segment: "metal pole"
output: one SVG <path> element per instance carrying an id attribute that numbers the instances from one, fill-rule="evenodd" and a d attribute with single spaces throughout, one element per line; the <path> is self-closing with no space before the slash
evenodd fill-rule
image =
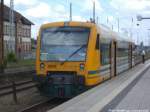
<path id="1" fill-rule="evenodd" d="M 118 23 L 118 32 L 120 32 L 120 22 L 119 17 L 117 21 Z"/>
<path id="2" fill-rule="evenodd" d="M 150 29 L 148 29 L 148 46 L 150 46 Z"/>
<path id="3" fill-rule="evenodd" d="M 141 19 L 150 19 L 150 17 L 144 17 Z"/>
<path id="4" fill-rule="evenodd" d="M 4 19 L 3 21 L 4 17 L 3 18 L 4 14 L 3 10 L 4 8 L 3 9 L 4 4 L 4 0 L 1 0 L 0 7 L 0 13 L 1 11 L 0 16 L 0 72 L 4 73 L 2 72 L 4 72 L 3 68 L 4 64 L 3 66 L 4 62 L 4 43 L 3 30 L 3 23 Z"/>
<path id="5" fill-rule="evenodd" d="M 11 50 L 11 52 L 15 52 L 15 48 L 14 50 L 15 46 L 15 42 L 13 38 L 14 38 L 14 16 L 13 9 L 14 11 L 14 6 L 13 2 L 15 1 L 11 0 L 10 1 L 10 7 L 9 16 L 9 20 L 10 24 L 9 22 L 10 26 L 10 36 L 9 34 L 10 38 L 10 44 L 14 45 L 13 46 Z"/>
<path id="6" fill-rule="evenodd" d="M 140 37 L 139 33 L 140 29 L 140 25 L 141 24 L 137 23 L 137 42 L 139 46 L 140 44 Z"/>
<path id="7" fill-rule="evenodd" d="M 132 38 L 133 34 L 132 32 L 133 26 L 133 17 L 131 20 L 131 24 L 130 35 L 131 40 L 132 42 Z"/>
<path id="8" fill-rule="evenodd" d="M 70 21 L 72 21 L 72 3 L 70 3 Z"/>
<path id="9" fill-rule="evenodd" d="M 109 24 L 109 20 L 107 15 L 107 26 Z"/>
<path id="10" fill-rule="evenodd" d="M 13 99 L 16 104 L 17 104 L 17 96 L 16 85 L 14 81 L 12 81 L 12 85 L 13 93 Z"/>
<path id="11" fill-rule="evenodd" d="M 137 29 L 137 45 L 139 45 L 139 33 Z"/>
<path id="12" fill-rule="evenodd" d="M 112 26 L 112 32 L 113 30 L 113 24 Z"/>
<path id="13" fill-rule="evenodd" d="M 99 17 L 97 16 L 96 24 L 97 23 L 98 25 L 99 21 Z"/>
<path id="14" fill-rule="evenodd" d="M 95 24 L 95 1 L 93 1 L 93 21 Z"/>

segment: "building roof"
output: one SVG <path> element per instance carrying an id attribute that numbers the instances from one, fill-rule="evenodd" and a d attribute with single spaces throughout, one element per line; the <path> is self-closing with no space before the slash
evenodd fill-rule
<path id="1" fill-rule="evenodd" d="M 14 10 L 14 21 L 15 23 L 18 19 L 21 20 L 22 23 L 26 25 L 34 25 L 31 21 L 26 18 L 18 12 Z M 9 16 L 10 8 L 8 6 L 4 5 L 4 21 L 9 21 Z"/>

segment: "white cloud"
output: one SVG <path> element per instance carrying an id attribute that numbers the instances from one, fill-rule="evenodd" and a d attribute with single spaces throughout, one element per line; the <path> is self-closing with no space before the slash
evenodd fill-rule
<path id="1" fill-rule="evenodd" d="M 61 13 L 65 13 L 66 11 L 65 12 L 65 7 L 62 5 L 59 4 L 55 6 L 54 9 L 56 12 Z"/>
<path id="2" fill-rule="evenodd" d="M 95 5 L 96 11 L 99 11 L 97 12 L 102 11 L 103 11 L 101 4 L 99 0 L 83 0 L 83 2 L 82 6 L 84 11 L 88 11 L 91 10 L 92 12 L 93 8 L 93 1 L 95 1 Z"/>
<path id="3" fill-rule="evenodd" d="M 48 18 L 55 19 L 60 18 L 58 19 L 66 18 L 68 17 L 68 13 L 66 11 L 64 6 L 62 5 L 56 5 L 54 8 L 51 4 L 43 3 L 45 2 L 40 2 L 39 4 L 34 7 L 29 8 L 23 12 L 25 12 L 25 16 L 26 15 L 30 17 L 39 18 Z"/>
<path id="4" fill-rule="evenodd" d="M 139 13 L 139 14 L 143 16 L 150 17 L 150 11 L 148 10 L 144 10 Z"/>
<path id="5" fill-rule="evenodd" d="M 51 15 L 49 15 L 51 10 L 48 4 L 44 3 L 39 3 L 36 7 L 30 8 L 25 11 L 25 14 L 28 16 L 39 18 L 42 17 L 47 17 Z"/>
<path id="6" fill-rule="evenodd" d="M 108 16 L 108 21 L 110 22 L 114 21 L 114 17 L 112 16 Z"/>
<path id="7" fill-rule="evenodd" d="M 51 22 L 47 20 L 46 20 L 41 24 L 45 24 Z"/>
<path id="8" fill-rule="evenodd" d="M 31 5 L 29 6 L 34 5 L 38 3 L 38 0 L 14 0 L 14 3 L 17 5 L 29 5 L 27 6 Z"/>
<path id="9" fill-rule="evenodd" d="M 73 21 L 84 21 L 85 23 L 86 19 L 80 16 L 73 16 L 72 20 L 73 18 Z"/>
<path id="10" fill-rule="evenodd" d="M 23 5 L 30 6 L 34 5 L 38 3 L 38 0 L 14 0 L 14 5 Z M 5 4 L 9 5 L 10 4 L 10 0 L 5 0 L 5 2 L 4 0 Z"/>
<path id="11" fill-rule="evenodd" d="M 150 7 L 150 1 L 148 0 L 113 0 L 110 2 L 111 6 L 113 6 L 115 9 L 122 10 L 126 11 L 125 10 L 127 11 L 130 10 L 135 11 L 139 10 L 143 10 L 148 7 Z"/>
<path id="12" fill-rule="evenodd" d="M 143 16 L 144 17 L 149 17 L 150 13 L 150 11 L 148 10 L 150 7 L 150 0 L 111 0 L 110 3 L 110 4 L 112 7 L 112 9 L 116 9 L 117 10 L 115 14 L 114 12 L 114 17 L 115 15 L 117 19 L 119 17 L 120 21 L 120 29 L 123 28 L 124 28 L 128 29 L 128 33 L 129 31 L 130 33 L 132 28 L 133 38 L 135 38 L 137 37 L 136 33 L 137 35 L 137 24 L 136 26 L 137 22 L 136 15 L 138 14 Z M 141 27 L 144 26 L 150 27 L 150 26 L 147 21 L 142 21 L 140 24 L 141 28 L 140 29 L 139 36 L 140 34 L 142 39 L 143 38 L 147 37 L 147 34 L 144 34 L 144 30 L 146 29 L 147 31 L 147 28 L 145 27 Z M 114 23 L 117 28 L 117 20 L 116 20 L 115 24 L 113 21 L 113 25 Z M 134 19 L 133 23 L 131 22 L 132 18 Z"/>

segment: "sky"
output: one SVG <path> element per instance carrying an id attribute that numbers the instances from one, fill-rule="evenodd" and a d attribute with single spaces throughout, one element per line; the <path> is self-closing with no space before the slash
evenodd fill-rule
<path id="1" fill-rule="evenodd" d="M 72 5 L 73 21 L 87 21 L 92 17 L 92 13 L 93 1 L 95 1 L 96 7 L 96 17 L 99 24 L 103 24 L 108 26 L 110 28 L 117 32 L 118 30 L 118 19 L 120 24 L 119 31 L 119 32 L 125 34 L 123 35 L 127 35 L 127 38 L 131 38 L 134 42 L 138 43 L 138 44 L 143 41 L 145 45 L 150 45 L 150 30 L 147 29 L 150 29 L 150 20 L 147 20 L 137 21 L 136 16 L 140 15 L 144 17 L 150 17 L 150 0 L 14 0 L 14 9 L 19 12 L 26 17 L 36 25 L 32 25 L 32 38 L 36 38 L 37 36 L 38 30 L 41 25 L 45 23 L 51 22 L 62 21 L 68 21 L 69 19 L 69 4 L 71 1 Z M 9 4 L 10 0 L 4 0 L 5 4 L 9 6 Z M 139 26 L 136 26 L 138 22 Z"/>

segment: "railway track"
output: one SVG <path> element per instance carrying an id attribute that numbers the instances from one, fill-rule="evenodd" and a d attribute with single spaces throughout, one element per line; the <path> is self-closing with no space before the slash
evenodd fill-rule
<path id="1" fill-rule="evenodd" d="M 16 104 L 18 102 L 17 93 L 24 91 L 26 91 L 32 88 L 35 88 L 37 85 L 34 81 L 30 80 L 26 81 L 18 82 L 13 82 L 10 84 L 5 86 L 1 86 L 0 89 L 0 97 L 1 97 L 12 94 L 13 98 L 13 99 L 15 102 Z"/>
<path id="2" fill-rule="evenodd" d="M 45 112 L 63 103 L 68 100 L 66 99 L 62 99 L 55 98 L 51 99 L 44 101 L 41 102 L 33 105 L 22 110 L 18 111 L 19 112 Z"/>
<path id="3" fill-rule="evenodd" d="M 0 73 L 0 87 L 6 85 L 4 86 L 9 85 L 13 82 L 12 81 L 16 82 L 20 82 L 30 80 L 32 80 L 35 74 L 36 74 L 35 71 L 32 71 L 28 72 L 21 72 L 17 73 L 16 71 L 16 73 L 12 73 L 8 74 L 7 73 L 3 74 Z"/>

